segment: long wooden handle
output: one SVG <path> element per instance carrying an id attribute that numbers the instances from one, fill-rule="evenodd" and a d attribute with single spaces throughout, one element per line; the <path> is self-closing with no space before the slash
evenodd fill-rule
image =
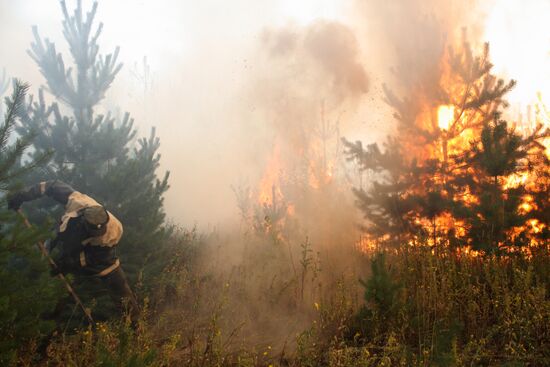
<path id="1" fill-rule="evenodd" d="M 86 308 L 66 277 L 60 272 L 56 275 L 64 284 L 67 290 L 71 295 L 77 304 L 82 310 L 86 316 L 91 326 L 95 326 L 90 310 Z M 49 254 L 43 242 L 39 241 L 37 244 L 41 252 L 47 259 L 50 264 L 55 270 L 59 270 L 59 268 L 53 259 Z M 23 213 L 21 209 L 17 211 L 22 218 L 25 224 L 28 228 L 32 228 L 32 226 L 26 217 Z"/>

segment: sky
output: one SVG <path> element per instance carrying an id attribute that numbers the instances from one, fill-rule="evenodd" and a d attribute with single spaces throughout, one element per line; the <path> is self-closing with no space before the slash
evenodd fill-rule
<path id="1" fill-rule="evenodd" d="M 215 226 L 236 216 L 235 200 L 232 187 L 245 183 L 255 185 L 269 157 L 275 136 L 281 135 L 280 106 L 274 106 L 268 98 L 293 98 L 305 105 L 317 106 L 321 99 L 327 99 L 333 119 L 342 114 L 346 120 L 345 133 L 353 140 L 380 141 L 391 129 L 391 112 L 384 108 L 381 86 L 388 77 L 393 58 L 369 33 L 378 22 L 397 14 L 396 24 L 407 23 L 408 15 L 395 9 L 401 6 L 409 12 L 417 10 L 404 0 L 371 7 L 369 13 L 361 5 L 369 1 L 348 0 L 201 0 L 99 0 L 97 19 L 105 23 L 100 42 L 103 54 L 110 52 L 117 46 L 121 47 L 119 60 L 125 64 L 103 104 L 104 109 L 129 110 L 136 120 L 140 136 L 147 136 L 154 125 L 161 140 L 162 170 L 171 170 L 170 190 L 165 199 L 168 218 L 184 225 Z M 550 97 L 550 0 L 496 0 L 476 2 L 468 17 L 461 18 L 450 5 L 461 1 L 432 2 L 458 26 L 474 28 L 477 41 L 490 41 L 495 71 L 504 77 L 517 79 L 519 84 L 509 97 L 512 106 L 519 110 L 535 100 L 537 91 Z M 41 35 L 54 40 L 63 52 L 60 8 L 57 0 L 0 0 L 0 68 L 5 67 L 8 73 L 30 82 L 34 91 L 44 82 L 26 51 L 32 39 L 31 26 L 37 24 Z M 318 64 L 311 60 L 312 54 L 297 49 L 283 58 L 273 57 L 273 42 L 288 31 L 306 44 L 308 35 L 316 34 L 315 24 L 341 24 L 334 28 L 343 35 L 334 42 L 349 42 L 349 47 L 329 49 L 347 51 L 365 71 L 369 92 L 354 94 L 342 88 L 338 92 L 323 90 L 323 77 L 339 77 L 340 70 L 323 70 L 333 65 L 327 55 L 321 55 L 328 63 Z M 146 89 L 143 82 L 143 57 L 150 68 L 150 84 Z M 317 92 L 324 95 L 308 98 L 303 94 Z M 83 0 L 84 8 L 89 9 L 92 1 Z M 291 74 L 289 70 L 300 70 L 300 75 Z M 385 6 L 388 13 L 376 13 Z M 69 9 L 76 2 L 68 0 Z M 304 111 L 291 110 L 298 115 Z"/>

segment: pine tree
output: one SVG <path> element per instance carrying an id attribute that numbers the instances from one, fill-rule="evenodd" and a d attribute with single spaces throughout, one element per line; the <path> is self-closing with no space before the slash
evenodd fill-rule
<path id="1" fill-rule="evenodd" d="M 43 260 L 36 246 L 37 242 L 48 237 L 51 233 L 43 228 L 27 228 L 21 217 L 12 211 L 8 211 L 3 203 L 0 214 L 0 286 L 0 366 L 17 365 L 18 351 L 24 350 L 28 343 L 35 342 L 51 331 L 55 325 L 40 318 L 41 314 L 52 309 L 63 288 L 49 276 L 47 262 Z M 12 97 L 6 99 L 6 112 L 3 123 L 0 127 L 0 190 L 4 194 L 18 185 L 18 180 L 48 159 L 48 154 L 37 155 L 34 160 L 25 160 L 23 156 L 33 137 L 28 135 L 21 137 L 11 144 L 8 141 L 13 130 L 17 113 L 23 106 L 27 86 L 16 81 Z M 1 195 L 4 203 L 5 195 Z"/>
<path id="2" fill-rule="evenodd" d="M 506 105 L 504 95 L 515 86 L 515 81 L 505 82 L 492 75 L 487 43 L 480 57 L 474 57 L 469 44 L 465 41 L 459 50 L 449 49 L 442 69 L 437 71 L 440 78 L 436 86 L 419 83 L 410 89 L 413 96 L 400 99 L 385 86 L 386 100 L 394 110 L 397 123 L 397 135 L 389 138 L 382 149 L 375 143 L 364 148 L 361 142 L 352 143 L 344 139 L 348 159 L 357 163 L 360 169 L 374 173 L 372 185 L 366 189 L 354 189 L 358 203 L 367 221 L 365 228 L 371 240 L 399 246 L 405 244 L 469 244 L 475 248 L 492 249 L 508 235 L 508 230 L 526 223 L 527 218 L 536 215 L 534 211 L 525 218 L 517 213 L 525 194 L 498 191 L 496 187 L 504 185 L 505 176 L 518 173 L 518 161 L 523 161 L 523 165 L 533 167 L 535 160 L 541 172 L 547 171 L 549 166 L 544 167 L 541 150 L 534 148 L 545 135 L 539 131 L 524 139 L 509 132 L 502 122 L 495 124 L 493 120 Z M 451 106 L 452 117 L 446 126 L 440 126 L 436 112 L 439 106 Z M 473 218 L 483 218 L 482 211 L 500 206 L 498 217 L 484 218 L 482 225 Z M 480 175 L 493 177 L 492 194 L 487 194 L 485 181 L 476 179 Z M 506 223 L 502 222 L 502 210 L 511 214 Z M 538 189 L 528 193 L 532 196 L 546 189 Z M 487 234 L 487 225 L 492 228 L 492 235 Z M 509 200 L 506 204 L 501 200 L 505 197 Z M 536 210 L 546 205 L 539 203 Z"/>
<path id="3" fill-rule="evenodd" d="M 543 130 L 542 125 L 526 137 L 521 136 L 497 115 L 494 120 L 485 124 L 478 138 L 472 141 L 469 149 L 465 150 L 463 155 L 457 158 L 457 164 L 470 167 L 471 171 L 460 170 L 450 178 L 449 186 L 456 195 L 471 194 L 479 199 L 472 202 L 455 201 L 451 207 L 451 211 L 456 218 L 465 221 L 467 232 L 465 242 L 474 249 L 490 253 L 517 247 L 530 245 L 532 241 L 543 243 L 549 240 L 549 229 L 548 202 L 550 182 L 549 160 L 545 153 L 545 147 L 538 142 L 550 135 L 550 130 Z M 534 178 L 520 185 L 510 185 L 508 178 L 514 175 Z M 533 228 L 533 224 L 541 224 L 537 227 Z"/>
<path id="4" fill-rule="evenodd" d="M 371 275 L 368 280 L 359 280 L 364 289 L 364 303 L 351 321 L 350 328 L 348 332 L 348 336 L 359 342 L 367 341 L 376 343 L 380 342 L 384 343 L 388 333 L 395 324 L 399 322 L 399 312 L 403 310 L 406 306 L 403 301 L 403 287 L 398 280 L 398 276 L 395 271 L 391 271 L 391 265 L 387 264 L 386 254 L 382 253 L 377 253 L 370 261 Z"/>
<path id="5" fill-rule="evenodd" d="M 28 53 L 37 64 L 46 82 L 46 87 L 40 88 L 37 99 L 31 97 L 27 102 L 27 108 L 21 115 L 22 124 L 18 131 L 21 135 L 36 130 L 36 138 L 33 142 L 34 151 L 39 154 L 50 149 L 56 150 L 52 161 L 29 181 L 35 182 L 50 179 L 58 179 L 93 197 L 121 220 L 124 226 L 124 235 L 119 247 L 125 270 L 134 279 L 149 257 L 167 234 L 164 224 L 163 195 L 168 188 L 168 171 L 160 180 L 156 175 L 160 158 L 158 151 L 160 143 L 153 129 L 149 138 L 142 138 L 135 142 L 136 130 L 128 112 L 119 120 L 110 113 L 98 114 L 97 109 L 122 66 L 118 61 L 119 48 L 105 56 L 99 53 L 98 39 L 101 34 L 103 23 L 96 27 L 94 22 L 98 3 L 94 2 L 91 10 L 84 16 L 81 1 L 79 0 L 73 14 L 69 14 L 64 0 L 60 2 L 63 18 L 63 32 L 74 65 L 69 67 L 62 54 L 57 51 L 55 43 L 40 36 L 36 27 L 33 27 L 34 40 Z M 50 104 L 46 102 L 45 90 L 57 100 Z"/>

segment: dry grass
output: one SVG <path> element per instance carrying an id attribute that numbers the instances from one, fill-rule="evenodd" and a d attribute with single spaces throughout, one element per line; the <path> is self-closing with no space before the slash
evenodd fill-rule
<path id="1" fill-rule="evenodd" d="M 237 237 L 246 243 L 241 254 L 233 259 L 212 259 L 212 250 L 229 244 L 220 241 L 234 242 L 235 238 L 222 240 L 219 236 L 200 238 L 194 233 L 186 232 L 175 239 L 172 260 L 145 301 L 148 305 L 138 332 L 134 332 L 122 322 L 101 324 L 96 332 L 81 330 L 55 337 L 49 345 L 46 358 L 28 355 L 20 363 L 24 365 L 181 366 L 401 366 L 546 365 L 550 364 L 550 304 L 548 300 L 549 256 L 545 250 L 530 259 L 515 257 L 469 258 L 445 251 L 434 254 L 429 249 L 415 248 L 386 254 L 383 261 L 378 254 L 371 256 L 371 268 L 361 287 L 358 273 L 342 271 L 336 276 L 322 266 L 308 241 L 294 244 L 294 259 L 285 247 L 258 236 Z"/>

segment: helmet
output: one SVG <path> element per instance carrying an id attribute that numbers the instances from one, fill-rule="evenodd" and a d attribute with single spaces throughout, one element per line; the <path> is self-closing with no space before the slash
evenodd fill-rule
<path id="1" fill-rule="evenodd" d="M 106 228 L 109 221 L 109 215 L 103 206 L 98 205 L 94 206 L 87 207 L 82 210 L 82 216 L 84 227 L 86 231 L 90 237 L 97 237 L 101 236 L 106 233 Z"/>

